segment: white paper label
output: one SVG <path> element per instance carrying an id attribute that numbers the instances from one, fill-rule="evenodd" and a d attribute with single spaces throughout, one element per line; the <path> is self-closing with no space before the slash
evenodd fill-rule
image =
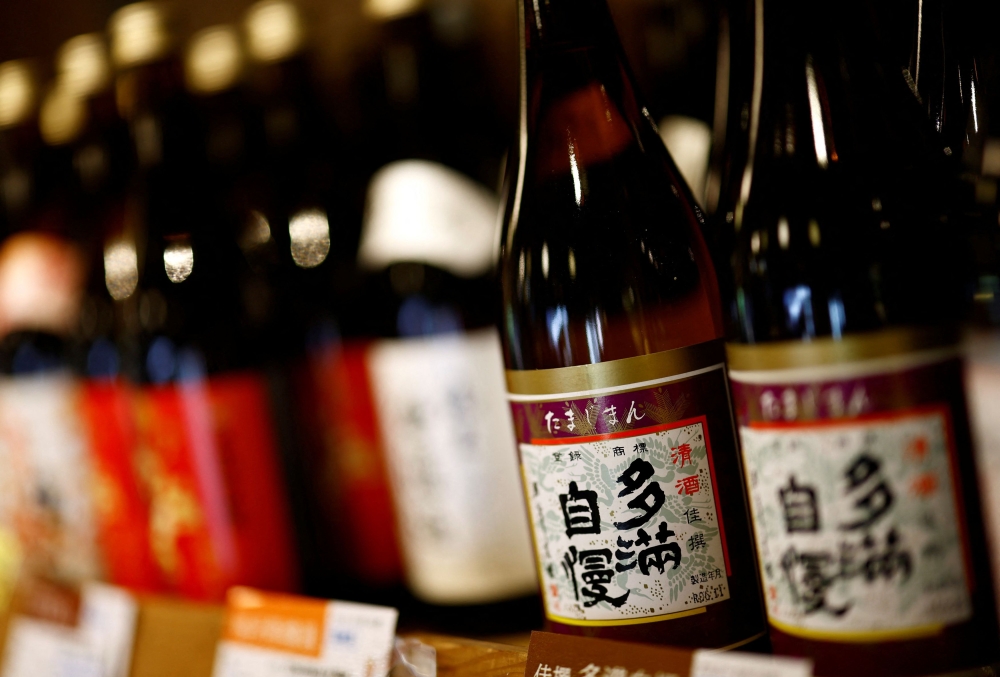
<path id="1" fill-rule="evenodd" d="M 128 592 L 111 586 L 96 584 L 89 584 L 83 587 L 79 622 L 76 628 L 17 615 L 11 620 L 2 672 L 3 677 L 125 677 L 129 674 L 138 608 L 137 602 Z"/>
<path id="2" fill-rule="evenodd" d="M 724 652 L 705 650 L 696 650 L 693 655 L 690 677 L 812 677 L 812 662 L 804 659 L 772 656 L 764 656 L 738 652 Z"/>
<path id="3" fill-rule="evenodd" d="M 535 591 L 537 583 L 517 469 L 516 448 L 505 392 L 500 341 L 494 329 L 424 338 L 379 341 L 367 356 L 378 419 L 388 459 L 408 579 L 416 595 L 436 603 L 481 603 Z"/>
<path id="4" fill-rule="evenodd" d="M 554 440 L 555 444 L 520 444 L 531 514 L 543 578 L 543 592 L 549 617 L 562 622 L 643 619 L 696 610 L 730 598 L 723 541 L 720 531 L 710 456 L 702 418 L 643 434 L 590 441 Z"/>
<path id="5" fill-rule="evenodd" d="M 943 408 L 899 412 L 863 420 L 743 427 L 741 431 L 769 617 L 780 628 L 795 632 L 807 631 L 834 638 L 841 633 L 915 632 L 968 619 L 972 612 L 965 571 L 953 483 L 947 413 Z"/>
<path id="6" fill-rule="evenodd" d="M 307 674 L 328 677 L 383 677 L 388 673 L 398 611 L 391 608 L 345 602 L 323 602 L 316 600 L 295 603 L 296 611 L 280 603 L 272 605 L 268 595 L 263 595 L 263 604 L 244 615 L 230 607 L 224 637 L 218 644 L 213 672 L 213 677 L 300 677 Z M 321 608 L 319 617 L 300 611 L 309 605 Z"/>
<path id="7" fill-rule="evenodd" d="M 78 390 L 76 382 L 69 375 L 59 374 L 0 378 L 0 527 L 15 535 L 22 547 L 26 563 L 36 571 L 70 581 L 99 579 L 101 571 L 91 490 L 93 483 L 84 433 L 77 404 Z"/>

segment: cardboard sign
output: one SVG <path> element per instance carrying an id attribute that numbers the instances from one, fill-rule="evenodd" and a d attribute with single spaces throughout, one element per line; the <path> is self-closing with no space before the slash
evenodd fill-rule
<path id="1" fill-rule="evenodd" d="M 685 649 L 562 635 L 533 631 L 529 645 L 525 677 L 812 677 L 811 663 L 805 660 L 737 652 Z"/>
<path id="2" fill-rule="evenodd" d="M 126 590 L 102 584 L 88 584 L 78 591 L 44 581 L 30 581 L 17 595 L 8 633 L 1 677 L 61 677 L 68 674 L 77 677 L 127 677 L 130 668 L 138 608 L 136 600 Z"/>
<path id="3" fill-rule="evenodd" d="M 222 638 L 218 644 L 213 677 L 256 677 L 310 674 L 337 674 L 346 677 L 382 677 L 387 673 L 398 612 L 393 608 L 268 593 L 237 586 L 229 591 Z"/>

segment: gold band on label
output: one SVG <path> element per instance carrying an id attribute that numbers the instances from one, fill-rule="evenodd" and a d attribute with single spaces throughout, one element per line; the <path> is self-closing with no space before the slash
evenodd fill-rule
<path id="1" fill-rule="evenodd" d="M 594 364 L 549 369 L 527 370 L 506 370 L 508 393 L 520 395 L 546 395 L 579 392 L 628 385 L 685 373 L 717 365 L 725 360 L 725 352 L 723 340 L 715 340 L 688 347 Z"/>
<path id="2" fill-rule="evenodd" d="M 809 367 L 888 357 L 918 351 L 953 346 L 958 342 L 957 330 L 938 328 L 930 329 L 902 328 L 855 334 L 839 339 L 826 337 L 805 341 L 784 341 L 760 344 L 726 344 L 726 350 L 730 369 L 750 371 Z"/>

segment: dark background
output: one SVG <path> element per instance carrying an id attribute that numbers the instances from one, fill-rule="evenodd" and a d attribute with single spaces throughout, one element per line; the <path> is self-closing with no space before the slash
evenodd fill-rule
<path id="1" fill-rule="evenodd" d="M 714 90 L 717 27 L 713 0 L 609 0 L 633 68 L 655 117 L 671 114 L 686 114 L 711 122 Z M 364 14 L 361 0 L 296 0 L 304 16 L 314 63 L 328 104 L 345 134 L 357 127 L 359 112 L 347 85 L 361 60 L 377 39 L 378 24 Z M 0 0 L 0 61 L 31 57 L 43 82 L 51 76 L 53 55 L 62 42 L 77 34 L 104 30 L 109 15 L 124 3 L 119 0 Z M 476 38 L 490 56 L 488 76 L 498 108 L 513 133 L 517 98 L 517 53 L 516 0 L 464 0 L 473 8 Z M 239 21 L 252 0 L 173 0 L 175 24 L 181 44 L 197 30 L 214 24 Z"/>

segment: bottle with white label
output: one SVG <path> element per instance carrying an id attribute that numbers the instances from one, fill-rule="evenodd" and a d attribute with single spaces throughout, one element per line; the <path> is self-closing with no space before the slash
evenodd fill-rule
<path id="1" fill-rule="evenodd" d="M 0 485 L 0 536 L 10 559 L 16 560 L 21 571 L 74 583 L 101 576 L 103 568 L 98 543 L 92 477 L 83 424 L 76 406 L 80 388 L 70 369 L 68 337 L 76 322 L 83 272 L 73 210 L 75 202 L 71 151 L 67 143 L 80 128 L 71 124 L 67 137 L 63 118 L 52 111 L 63 103 L 61 89 L 52 88 L 42 102 L 38 117 L 33 75 L 23 62 L 0 63 L 0 144 L 0 167 L 7 232 L 0 248 Z M 0 579 L 0 591 L 14 582 Z"/>
<path id="2" fill-rule="evenodd" d="M 358 265 L 369 273 L 368 303 L 388 311 L 371 314 L 372 322 L 363 332 L 380 338 L 369 343 L 363 353 L 376 422 L 393 495 L 406 580 L 415 597 L 435 605 L 468 605 L 500 602 L 530 595 L 536 588 L 536 575 L 518 481 L 514 441 L 504 404 L 503 372 L 500 344 L 493 322 L 492 285 L 492 249 L 497 200 L 493 194 L 457 171 L 429 161 L 409 160 L 392 163 L 377 172 L 370 183 Z"/>
<path id="3" fill-rule="evenodd" d="M 702 214 L 660 139 L 649 113 L 640 101 L 604 0 L 553 0 L 543 5 L 521 2 L 522 54 L 520 146 L 507 183 L 507 203 L 500 245 L 504 343 L 508 389 L 548 625 L 557 632 L 694 647 L 748 647 L 766 637 L 744 489 L 725 374 L 720 306 L 715 273 L 702 233 Z"/>
<path id="4" fill-rule="evenodd" d="M 735 340 L 728 347 L 729 366 L 774 651 L 813 657 L 817 675 L 924 675 L 976 669 L 1000 661 L 991 579 L 954 328 L 962 299 L 955 259 L 956 226 L 947 222 L 948 158 L 898 70 L 879 68 L 867 5 L 863 0 L 809 3 L 767 0 L 757 18 L 757 52 L 763 59 L 754 81 L 748 198 L 735 207 Z"/>
<path id="5" fill-rule="evenodd" d="M 997 244 L 997 178 L 1000 146 L 996 141 L 997 125 L 988 115 L 994 102 L 989 93 L 990 76 L 980 75 L 993 46 L 992 18 L 982 14 L 983 7 L 974 1 L 908 0 L 892 6 L 879 2 L 880 24 L 888 32 L 888 51 L 938 135 L 943 149 L 958 175 L 954 185 L 953 214 L 968 240 L 970 264 L 964 271 L 970 278 L 972 310 L 963 344 L 964 372 L 986 524 L 991 548 L 994 581 L 1000 581 L 1000 428 L 997 363 L 1000 359 L 1000 332 L 996 331 L 1000 314 L 1000 259 Z"/>

